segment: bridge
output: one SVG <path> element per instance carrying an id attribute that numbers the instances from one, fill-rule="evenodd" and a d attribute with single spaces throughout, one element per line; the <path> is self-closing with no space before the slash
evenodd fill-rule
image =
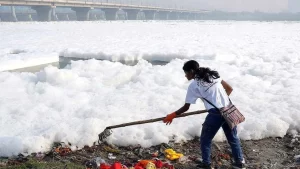
<path id="1" fill-rule="evenodd" d="M 106 0 L 106 2 L 71 0 L 0 0 L 0 6 L 11 6 L 11 16 L 15 22 L 18 20 L 14 7 L 15 6 L 28 6 L 35 10 L 37 15 L 38 21 L 48 21 L 55 20 L 55 8 L 60 7 L 67 7 L 72 9 L 76 14 L 76 19 L 80 21 L 85 21 L 90 20 L 90 11 L 98 9 L 104 12 L 106 20 L 115 20 L 118 12 L 123 11 L 126 15 L 125 19 L 131 20 L 135 20 L 139 18 L 137 16 L 141 13 L 144 15 L 144 19 L 149 20 L 158 19 L 162 20 L 166 20 L 199 19 L 201 14 L 208 11 L 202 10 L 181 9 L 175 8 L 168 8 L 155 6 L 143 5 L 124 4 L 118 3 L 110 3 Z"/>

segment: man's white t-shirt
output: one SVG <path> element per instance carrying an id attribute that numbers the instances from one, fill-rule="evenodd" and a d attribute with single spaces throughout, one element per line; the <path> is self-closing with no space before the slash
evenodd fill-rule
<path id="1" fill-rule="evenodd" d="M 229 98 L 222 84 L 221 85 L 222 78 L 217 78 L 219 79 L 215 79 L 211 80 L 213 81 L 212 83 L 208 83 L 200 81 L 195 80 L 189 85 L 187 93 L 185 102 L 191 104 L 195 104 L 197 99 L 201 98 L 204 103 L 206 109 L 208 110 L 212 108 L 215 108 L 203 99 L 202 98 L 206 99 L 216 106 L 217 108 L 221 108 L 226 106 L 230 104 Z"/>

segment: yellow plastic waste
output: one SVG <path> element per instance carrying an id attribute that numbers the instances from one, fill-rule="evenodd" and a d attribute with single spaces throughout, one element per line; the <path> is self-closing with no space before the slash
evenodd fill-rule
<path id="1" fill-rule="evenodd" d="M 166 149 L 165 152 L 166 158 L 170 160 L 176 160 L 182 157 L 184 155 L 180 153 L 176 153 L 173 149 Z"/>
<path id="2" fill-rule="evenodd" d="M 154 163 L 150 162 L 149 162 L 146 167 L 146 169 L 156 169 L 156 167 Z"/>

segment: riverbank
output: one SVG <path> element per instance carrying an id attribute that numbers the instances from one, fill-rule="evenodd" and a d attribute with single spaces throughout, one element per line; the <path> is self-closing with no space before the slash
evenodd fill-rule
<path id="1" fill-rule="evenodd" d="M 106 161 L 107 163 L 112 164 L 117 161 L 129 167 L 135 164 L 140 160 L 157 158 L 164 163 L 170 163 L 177 169 L 196 169 L 196 163 L 195 159 L 201 157 L 200 151 L 199 138 L 194 138 L 196 139 L 187 142 L 177 143 L 171 142 L 167 144 L 162 144 L 148 148 L 143 148 L 138 145 L 125 147 L 118 147 L 113 145 L 103 144 L 97 145 L 90 147 L 87 146 L 82 149 L 75 151 L 66 151 L 68 150 L 66 145 L 57 146 L 51 151 L 44 153 L 33 153 L 32 155 L 25 157 L 24 156 L 5 158 L 1 158 L 0 168 L 46 168 L 87 168 L 88 164 L 92 168 L 96 168 L 97 157 Z M 300 165 L 297 166 L 294 157 L 300 154 L 300 136 L 293 136 L 287 135 L 282 138 L 267 138 L 260 140 L 256 140 L 242 141 L 242 146 L 246 163 L 248 169 L 299 169 Z M 223 169 L 231 167 L 232 157 L 230 148 L 227 142 L 214 142 L 212 146 L 212 160 L 215 169 Z M 171 148 L 177 152 L 183 153 L 185 158 L 181 158 L 180 160 L 168 161 L 163 153 L 162 153 L 165 148 Z M 64 148 L 63 151 L 59 151 L 57 147 Z"/>

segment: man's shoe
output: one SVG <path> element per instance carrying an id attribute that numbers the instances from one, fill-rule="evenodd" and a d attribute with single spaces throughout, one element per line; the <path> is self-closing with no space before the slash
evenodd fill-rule
<path id="1" fill-rule="evenodd" d="M 201 162 L 197 162 L 197 169 L 212 169 L 211 164 L 209 164 Z"/>
<path id="2" fill-rule="evenodd" d="M 234 169 L 246 169 L 246 167 L 244 163 L 234 163 L 232 167 Z"/>

